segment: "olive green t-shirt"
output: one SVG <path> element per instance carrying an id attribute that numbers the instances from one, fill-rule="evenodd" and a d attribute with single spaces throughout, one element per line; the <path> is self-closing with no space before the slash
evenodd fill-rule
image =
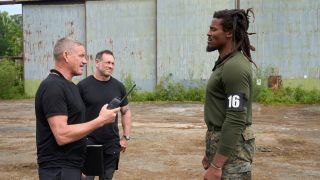
<path id="1" fill-rule="evenodd" d="M 205 121 L 209 130 L 220 129 L 221 127 L 221 135 L 218 146 L 217 153 L 227 156 L 231 154 L 235 147 L 236 143 L 240 141 L 241 135 L 246 125 L 252 125 L 252 69 L 251 62 L 240 52 L 235 52 L 215 67 L 208 81 L 204 108 Z"/>

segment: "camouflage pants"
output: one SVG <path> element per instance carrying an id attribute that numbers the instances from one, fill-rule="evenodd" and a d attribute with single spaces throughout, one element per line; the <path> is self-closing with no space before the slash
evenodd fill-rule
<path id="1" fill-rule="evenodd" d="M 243 136 L 241 139 L 236 145 L 236 149 L 227 160 L 222 168 L 222 179 L 227 180 L 251 180 L 251 171 L 252 167 L 251 166 L 255 149 L 255 140 L 253 132 L 251 128 L 247 128 L 243 134 L 242 132 Z M 211 163 L 217 150 L 218 144 L 220 138 L 221 132 L 207 131 L 206 136 L 206 156 Z"/>

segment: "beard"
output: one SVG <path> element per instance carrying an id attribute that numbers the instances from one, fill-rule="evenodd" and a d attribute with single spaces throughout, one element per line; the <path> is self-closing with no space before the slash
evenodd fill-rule
<path id="1" fill-rule="evenodd" d="M 217 49 L 218 48 L 207 45 L 206 50 L 206 52 L 211 52 L 217 50 Z"/>
<path id="2" fill-rule="evenodd" d="M 107 78 L 109 78 L 111 75 L 112 74 L 108 72 L 104 72 L 100 74 L 103 74 L 101 75 Z"/>
<path id="3" fill-rule="evenodd" d="M 112 75 L 112 71 L 110 71 L 110 72 L 104 69 L 97 69 L 98 72 L 100 76 L 107 78 L 108 78 Z"/>

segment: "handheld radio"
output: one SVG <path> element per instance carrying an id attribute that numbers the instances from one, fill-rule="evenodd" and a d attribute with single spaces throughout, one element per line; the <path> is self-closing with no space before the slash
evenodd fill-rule
<path id="1" fill-rule="evenodd" d="M 109 104 L 108 103 L 107 109 L 112 110 L 110 109 L 118 108 L 125 98 L 131 93 L 134 88 L 135 88 L 136 84 L 133 85 L 133 86 L 122 99 L 121 99 L 117 97 L 113 99 L 112 100 Z"/>

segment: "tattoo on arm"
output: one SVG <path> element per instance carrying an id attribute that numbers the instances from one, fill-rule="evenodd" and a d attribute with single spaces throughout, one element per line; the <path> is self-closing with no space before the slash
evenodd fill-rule
<path id="1" fill-rule="evenodd" d="M 123 107 L 121 109 L 121 114 L 124 115 L 126 114 L 129 109 L 129 107 L 127 106 Z"/>

